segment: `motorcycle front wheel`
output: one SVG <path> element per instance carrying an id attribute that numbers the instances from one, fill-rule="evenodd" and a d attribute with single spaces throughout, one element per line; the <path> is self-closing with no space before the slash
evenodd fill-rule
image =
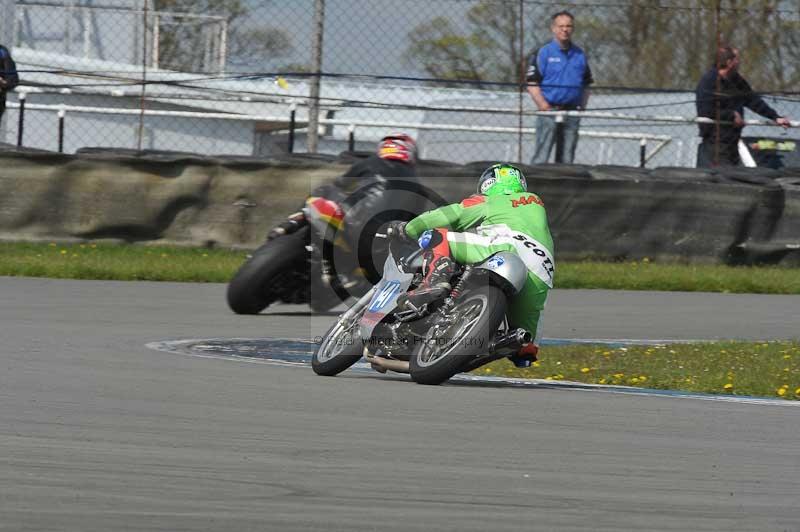
<path id="1" fill-rule="evenodd" d="M 326 333 L 312 356 L 312 368 L 315 373 L 322 376 L 334 376 L 347 369 L 354 364 L 362 357 L 363 349 L 363 344 L 358 333 L 360 319 L 366 309 L 370 299 L 369 295 L 365 295 L 355 304 L 359 307 L 353 311 L 346 313 L 345 317 L 340 318 Z"/>
<path id="2" fill-rule="evenodd" d="M 468 368 L 476 357 L 487 352 L 489 346 L 505 316 L 507 301 L 506 296 L 500 288 L 488 284 L 465 292 L 458 298 L 457 303 L 448 313 L 446 317 L 437 321 L 412 353 L 409 364 L 410 374 L 414 381 L 421 384 L 438 385 Z"/>

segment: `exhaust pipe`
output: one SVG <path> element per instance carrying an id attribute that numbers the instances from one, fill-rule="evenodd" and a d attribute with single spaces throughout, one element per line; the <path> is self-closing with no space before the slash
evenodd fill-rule
<path id="1" fill-rule="evenodd" d="M 492 356 L 501 357 L 516 354 L 522 346 L 532 341 L 532 335 L 526 330 L 522 328 L 518 328 L 494 340 L 489 347 L 489 351 Z"/>
<path id="2" fill-rule="evenodd" d="M 400 373 L 410 373 L 409 362 L 407 361 L 393 359 L 389 359 L 384 357 L 375 356 L 371 354 L 366 354 L 365 358 L 373 367 L 377 371 L 384 373 L 388 370 Z"/>

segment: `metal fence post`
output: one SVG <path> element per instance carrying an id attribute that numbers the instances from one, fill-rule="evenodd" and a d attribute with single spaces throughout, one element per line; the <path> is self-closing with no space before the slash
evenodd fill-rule
<path id="1" fill-rule="evenodd" d="M 309 117 L 307 139 L 307 152 L 312 153 L 317 153 L 319 134 L 318 128 L 322 70 L 323 43 L 325 8 L 325 0 L 315 0 L 312 46 L 311 55 L 312 68 L 313 70 L 311 79 L 309 99 Z"/>
<path id="2" fill-rule="evenodd" d="M 23 147 L 24 125 L 25 106 L 26 98 L 26 92 L 21 92 L 18 96 L 19 105 L 18 124 L 17 147 Z"/>
<path id="3" fill-rule="evenodd" d="M 290 121 L 289 126 L 288 147 L 287 149 L 288 153 L 293 153 L 295 136 L 296 122 L 296 105 L 293 101 L 290 106 Z"/>
<path id="4" fill-rule="evenodd" d="M 354 138 L 355 125 L 351 124 L 348 127 L 348 151 L 352 151 L 351 152 L 355 150 L 355 136 Z"/>
<path id="5" fill-rule="evenodd" d="M 564 118 L 563 114 L 558 114 L 555 118 L 556 125 L 555 126 L 555 163 L 563 163 L 564 137 Z"/>
<path id="6" fill-rule="evenodd" d="M 647 139 L 643 138 L 640 141 L 640 167 L 644 169 L 646 162 L 646 151 Z"/>
<path id="7" fill-rule="evenodd" d="M 62 109 L 58 111 L 58 152 L 63 154 L 64 142 L 65 120 L 66 110 Z"/>

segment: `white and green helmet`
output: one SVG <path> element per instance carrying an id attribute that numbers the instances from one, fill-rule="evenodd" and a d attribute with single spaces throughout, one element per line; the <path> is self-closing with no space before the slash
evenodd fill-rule
<path id="1" fill-rule="evenodd" d="M 478 182 L 477 190 L 478 194 L 489 196 L 527 192 L 527 184 L 524 176 L 520 170 L 514 166 L 507 164 L 495 164 L 486 169 L 481 176 Z"/>

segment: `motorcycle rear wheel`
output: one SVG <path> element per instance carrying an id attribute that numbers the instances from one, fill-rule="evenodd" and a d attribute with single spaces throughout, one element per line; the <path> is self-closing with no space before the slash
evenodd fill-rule
<path id="1" fill-rule="evenodd" d="M 269 305 L 280 298 L 280 293 L 271 289 L 272 285 L 286 289 L 285 284 L 289 277 L 294 276 L 298 268 L 307 267 L 307 252 L 305 242 L 308 230 L 304 228 L 294 233 L 269 240 L 254 252 L 252 256 L 239 269 L 228 285 L 226 296 L 227 302 L 232 311 L 238 314 L 257 314 Z"/>
<path id="2" fill-rule="evenodd" d="M 420 384 L 438 385 L 470 367 L 476 357 L 487 352 L 499 326 L 504 319 L 507 305 L 506 296 L 500 288 L 488 284 L 465 292 L 460 296 L 456 305 L 448 313 L 449 320 L 442 325 L 431 327 L 425 339 L 414 350 L 409 362 L 410 375 L 414 381 Z"/>

